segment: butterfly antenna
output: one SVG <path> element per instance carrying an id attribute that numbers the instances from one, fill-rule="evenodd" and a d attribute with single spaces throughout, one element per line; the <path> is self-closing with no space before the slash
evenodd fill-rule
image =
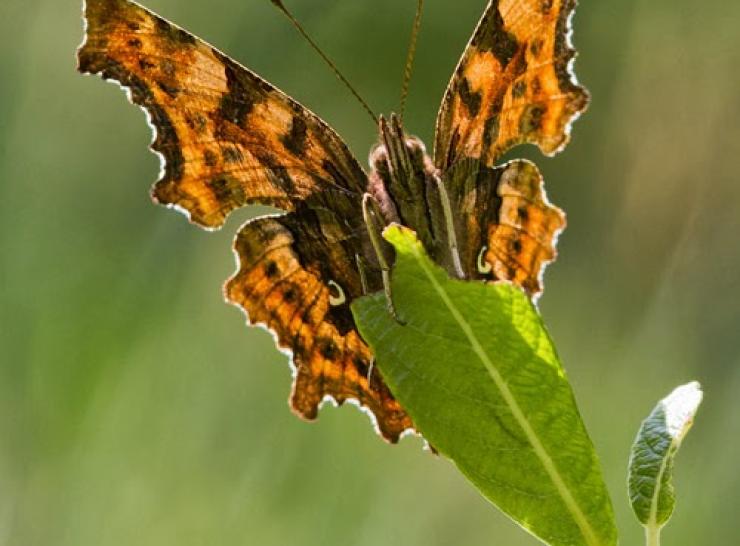
<path id="1" fill-rule="evenodd" d="M 303 27 L 285 6 L 281 0 L 270 0 L 288 19 L 309 44 L 320 56 L 323 60 L 332 70 L 337 77 L 347 88 L 359 102 L 371 117 L 376 125 L 378 124 L 378 118 L 355 89 L 339 70 L 332 60 L 324 53 L 307 33 Z"/>
<path id="2" fill-rule="evenodd" d="M 423 8 L 423 0 L 418 0 L 416 13 L 413 24 L 410 42 L 404 71 L 401 91 L 400 112 L 399 116 L 402 122 L 403 118 L 408 95 L 410 82 L 413 70 L 413 66 L 416 52 L 417 41 L 420 28 Z"/>

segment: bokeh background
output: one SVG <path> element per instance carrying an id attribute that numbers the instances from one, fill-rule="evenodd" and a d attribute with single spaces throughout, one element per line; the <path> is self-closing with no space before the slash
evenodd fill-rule
<path id="1" fill-rule="evenodd" d="M 353 408 L 325 408 L 316 424 L 301 423 L 286 407 L 291 373 L 266 332 L 246 328 L 240 311 L 223 303 L 219 287 L 234 268 L 230 245 L 235 229 L 255 211 L 235 214 L 222 231 L 208 234 L 188 224 L 181 215 L 150 204 L 147 191 L 158 173 L 158 159 L 146 150 L 151 135 L 142 115 L 115 86 L 75 74 L 74 52 L 82 37 L 79 0 L 1 0 L 0 5 L 0 544 L 17 546 L 218 545 L 533 545 L 537 543 L 483 500 L 450 463 L 422 451 L 418 438 L 390 447 L 376 438 L 365 416 Z M 548 271 L 541 308 L 566 365 L 612 492 L 623 544 L 640 544 L 642 532 L 628 509 L 624 472 L 633 435 L 655 402 L 677 385 L 695 378 L 703 382 L 707 397 L 677 465 L 678 508 L 663 537 L 666 545 L 737 544 L 740 536 L 740 401 L 740 281 L 740 4 L 722 0 L 627 0 L 600 2 L 583 0 L 575 19 L 576 71 L 593 95 L 591 110 L 576 123 L 570 148 L 552 160 L 524 147 L 515 154 L 535 158 L 545 175 L 551 200 L 567 211 L 570 225 L 560 241 L 560 259 Z M 146 0 L 149 7 L 213 43 L 299 99 L 335 126 L 363 161 L 376 133 L 360 108 L 267 0 Z M 287 2 L 377 111 L 389 112 L 396 106 L 414 0 L 295 0 Z M 444 86 L 485 4 L 484 0 L 428 1 L 406 126 L 429 143 Z"/>

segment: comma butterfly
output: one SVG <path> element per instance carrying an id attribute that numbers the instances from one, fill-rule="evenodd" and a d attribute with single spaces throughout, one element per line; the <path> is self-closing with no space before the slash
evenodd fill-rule
<path id="1" fill-rule="evenodd" d="M 392 254 L 377 233 L 391 221 L 414 228 L 432 258 L 457 277 L 481 280 L 510 280 L 535 297 L 541 290 L 541 272 L 555 257 L 555 239 L 565 223 L 564 214 L 546 200 L 539 171 L 531 162 L 518 159 L 496 167 L 496 160 L 518 143 L 534 143 L 546 154 L 554 154 L 567 143 L 570 124 L 587 105 L 588 96 L 569 71 L 574 52 L 569 42 L 569 22 L 576 0 L 490 0 L 449 84 L 437 120 L 434 152 L 430 158 L 421 140 L 406 133 L 398 116 L 379 119 L 379 141 L 370 153 L 370 171 L 366 173 L 338 135 L 316 115 L 218 50 L 130 0 L 86 0 L 86 38 L 78 52 L 79 70 L 117 81 L 147 113 L 156 135 L 151 147 L 163 160 L 162 176 L 152 189 L 153 200 L 184 212 L 195 225 L 218 229 L 232 210 L 254 203 L 282 208 L 284 214 L 250 220 L 239 229 L 234 245 L 240 267 L 225 286 L 226 299 L 244 309 L 251 324 L 264 324 L 275 333 L 279 346 L 291 352 L 295 375 L 290 405 L 299 416 L 313 420 L 323 399 L 354 400 L 371 412 L 383 437 L 392 442 L 414 425 L 389 391 L 378 371 L 370 373 L 373 356 L 355 327 L 348 303 L 364 294 L 386 288 Z"/>

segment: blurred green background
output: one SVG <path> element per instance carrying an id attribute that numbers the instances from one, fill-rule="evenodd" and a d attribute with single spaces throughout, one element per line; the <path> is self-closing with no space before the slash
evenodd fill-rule
<path id="1" fill-rule="evenodd" d="M 1 0 L 0 5 L 0 545 L 205 545 L 533 545 L 537 543 L 485 502 L 447 462 L 423 452 L 417 438 L 390 447 L 374 436 L 366 417 L 353 408 L 324 409 L 317 423 L 302 423 L 287 410 L 290 370 L 266 332 L 246 328 L 240 311 L 223 303 L 220 286 L 234 268 L 230 245 L 235 230 L 252 212 L 236 213 L 222 232 L 206 233 L 188 224 L 181 215 L 150 204 L 147 191 L 158 172 L 158 159 L 146 150 L 151 137 L 142 115 L 115 86 L 75 74 L 74 52 L 82 37 L 79 0 Z M 641 544 L 641 531 L 629 512 L 625 489 L 626 462 L 634 433 L 655 402 L 680 383 L 699 378 L 708 396 L 677 463 L 678 508 L 663 537 L 666 545 L 738 544 L 740 533 L 740 429 L 739 394 L 740 232 L 740 3 L 721 0 L 622 0 L 618 2 L 583 1 L 575 19 L 576 71 L 593 95 L 591 110 L 575 124 L 571 147 L 551 160 L 526 147 L 515 154 L 534 158 L 544 172 L 551 200 L 567 211 L 570 225 L 560 241 L 560 260 L 547 271 L 547 289 L 540 306 L 568 370 L 585 419 L 601 457 L 625 545 Z M 366 116 L 267 0 L 146 0 L 149 7 L 213 43 L 299 99 L 335 126 L 363 162 L 376 133 Z M 377 111 L 395 109 L 414 0 L 295 0 L 287 2 Z M 429 143 L 442 90 L 485 4 L 484 0 L 428 1 L 406 126 Z"/>

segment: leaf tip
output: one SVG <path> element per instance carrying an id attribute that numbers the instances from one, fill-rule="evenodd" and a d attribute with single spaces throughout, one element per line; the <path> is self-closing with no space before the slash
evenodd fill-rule
<path id="1" fill-rule="evenodd" d="M 693 419 L 700 405 L 703 398 L 703 393 L 700 383 L 696 381 L 692 381 L 675 389 L 667 396 L 660 403 L 664 410 L 666 418 L 666 427 L 667 431 L 676 442 L 680 442 L 686 434 L 693 423 Z"/>
<path id="2" fill-rule="evenodd" d="M 413 230 L 397 223 L 391 223 L 384 229 L 382 234 L 385 240 L 389 242 L 398 251 L 404 253 L 408 253 L 416 250 L 421 249 L 421 244 Z"/>

